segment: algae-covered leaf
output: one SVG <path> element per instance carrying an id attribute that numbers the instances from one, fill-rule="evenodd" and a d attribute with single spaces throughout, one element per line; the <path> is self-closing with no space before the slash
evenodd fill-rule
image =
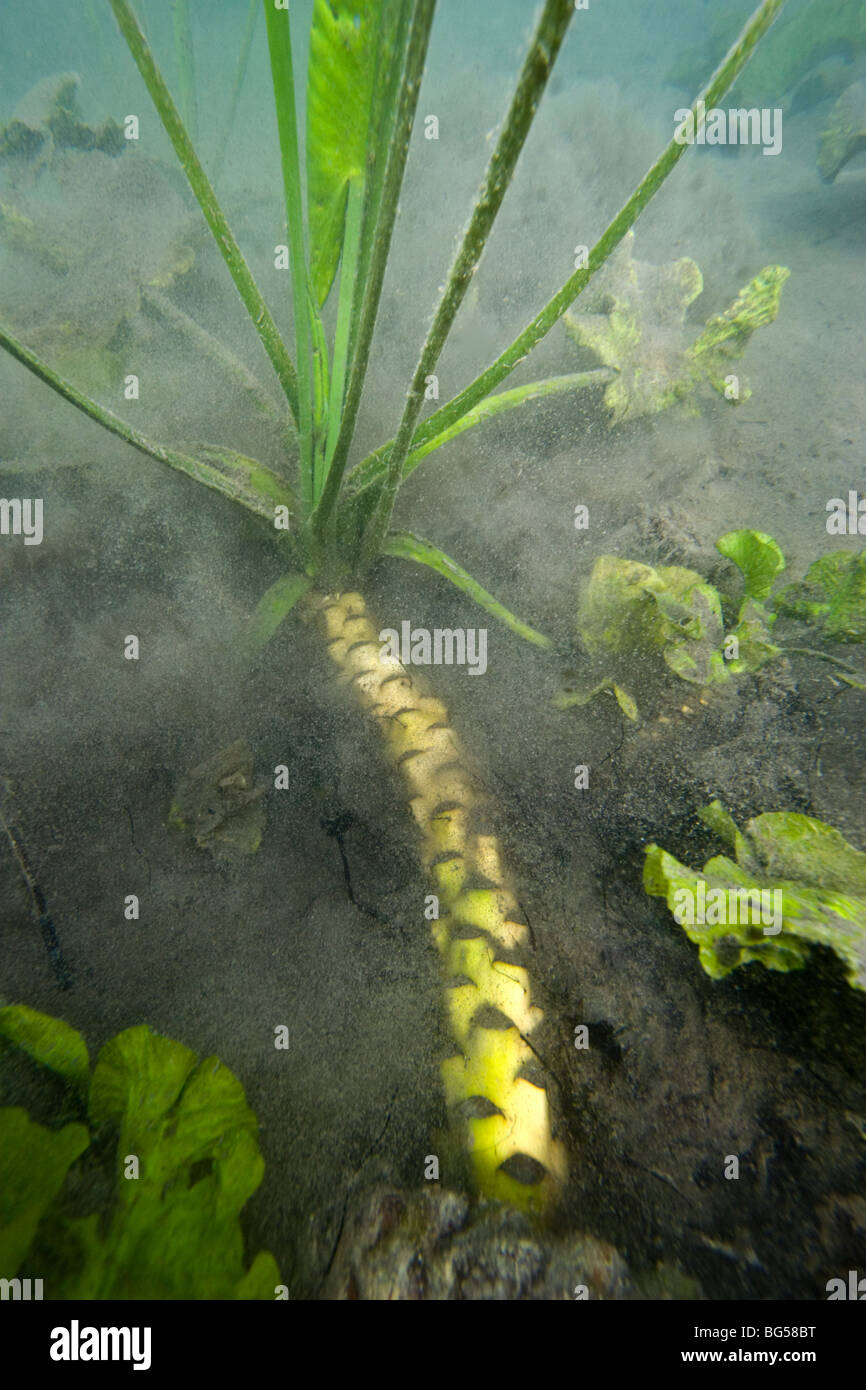
<path id="1" fill-rule="evenodd" d="M 782 265 L 765 266 L 740 292 L 728 309 L 708 320 L 705 328 L 686 354 L 699 376 L 703 376 L 716 391 L 724 397 L 735 401 L 748 399 L 750 393 L 747 388 L 729 397 L 727 380 L 731 363 L 742 356 L 751 337 L 757 329 L 772 322 L 777 317 L 782 289 L 791 271 Z"/>
<path id="2" fill-rule="evenodd" d="M 701 269 L 688 257 L 656 267 L 633 259 L 633 232 L 629 232 L 598 276 L 584 302 L 592 312 L 568 312 L 563 316 L 567 331 L 578 346 L 589 350 L 618 374 L 606 388 L 604 401 L 611 411 L 610 424 L 655 414 L 676 406 L 687 415 L 698 413 L 691 397 L 704 380 L 729 401 L 748 399 L 748 390 L 728 391 L 729 362 L 741 356 L 753 333 L 776 317 L 782 287 L 791 272 L 783 266 L 767 266 L 743 289 L 725 312 L 710 319 L 697 339 L 690 344 L 685 317 L 689 305 L 703 291 Z"/>
<path id="3" fill-rule="evenodd" d="M 650 566 L 615 556 L 603 555 L 596 560 L 581 597 L 578 610 L 577 629 L 582 641 L 589 651 L 632 652 L 656 650 L 663 646 L 665 638 L 664 619 L 653 601 L 653 596 L 663 588 L 663 582 L 657 571 Z"/>
<path id="4" fill-rule="evenodd" d="M 866 549 L 858 554 L 847 551 L 834 551 L 821 557 L 810 565 L 803 579 L 782 589 L 775 598 L 775 606 L 779 612 L 819 626 L 823 637 L 831 641 L 859 642 L 866 640 Z"/>
<path id="5" fill-rule="evenodd" d="M 100 1052 L 93 1074 L 89 1106 L 91 1123 L 96 1127 L 110 1122 L 120 1129 L 122 1142 L 128 1125 L 133 1124 L 138 1132 L 158 1123 L 176 1101 L 197 1060 L 195 1053 L 181 1044 L 156 1034 L 146 1024 L 125 1030 L 110 1040 Z"/>
<path id="6" fill-rule="evenodd" d="M 622 711 L 631 721 L 638 721 L 638 709 L 635 701 L 621 686 L 612 681 L 612 690 L 619 706 Z"/>
<path id="7" fill-rule="evenodd" d="M 44 1213 L 60 1191 L 69 1168 L 88 1147 L 91 1138 L 83 1125 L 70 1124 L 56 1132 L 32 1121 L 24 1108 L 0 1108 L 0 1278 L 14 1277 L 32 1242 Z"/>
<path id="8" fill-rule="evenodd" d="M 828 946 L 845 962 L 849 984 L 866 991 L 866 855 L 855 849 L 832 826 L 797 813 L 768 813 L 751 820 L 742 835 L 719 802 L 703 809 L 701 817 L 735 847 L 737 863 L 723 855 L 709 859 L 701 873 L 686 867 L 658 845 L 649 846 L 643 872 L 646 893 L 662 897 L 691 940 L 698 944 L 702 967 L 713 979 L 722 977 L 741 964 L 757 961 L 770 969 L 785 971 L 805 965 L 810 945 Z"/>
<path id="9" fill-rule="evenodd" d="M 273 1262 L 245 1272 L 239 1212 L 262 1180 L 264 1167 L 257 1141 L 257 1122 L 238 1080 L 214 1056 L 201 1061 L 184 1046 L 139 1026 L 120 1034 L 103 1048 L 94 1071 L 91 1106 L 94 1123 L 110 1122 L 119 1128 L 116 1201 L 110 1229 L 103 1242 L 90 1230 L 78 1229 L 87 1257 L 70 1297 L 129 1298 L 220 1298 L 273 1296 Z M 130 1176 L 127 1167 L 132 1156 L 137 1160 L 137 1173 Z"/>
<path id="10" fill-rule="evenodd" d="M 722 555 L 733 561 L 742 572 L 747 596 L 761 602 L 768 598 L 776 577 L 785 567 L 784 555 L 777 543 L 770 535 L 753 530 L 745 529 L 726 533 L 716 541 L 716 547 Z"/>
<path id="11" fill-rule="evenodd" d="M 679 567 L 663 567 L 658 570 L 667 587 L 664 591 L 656 596 L 656 603 L 669 620 L 663 654 L 666 664 L 682 679 L 701 685 L 729 678 L 721 648 L 724 638 L 724 630 L 720 598 L 714 587 L 698 578 L 696 582 L 685 578 L 692 573 Z"/>
<path id="12" fill-rule="evenodd" d="M 728 669 L 734 673 L 749 672 L 754 673 L 783 653 L 783 649 L 771 641 L 770 627 L 776 616 L 754 600 L 747 598 L 741 606 L 736 625 L 728 635 L 728 640 L 736 639 L 737 655 L 728 662 Z"/>
<path id="13" fill-rule="evenodd" d="M 797 880 L 835 892 L 866 896 L 866 855 L 852 847 L 834 827 L 803 814 L 790 812 L 765 813 L 750 821 L 747 828 L 748 838 L 763 867 L 766 877 Z"/>
<path id="14" fill-rule="evenodd" d="M 238 739 L 226 748 L 219 750 L 196 766 L 179 784 L 169 812 L 169 825 L 192 833 L 199 847 L 209 849 L 214 856 L 231 858 L 256 852 L 260 845 L 266 818 L 261 799 L 266 787 L 255 783 L 252 751 L 246 739 Z"/>
<path id="15" fill-rule="evenodd" d="M 375 0 L 314 0 L 307 82 L 307 168 L 310 239 L 310 273 L 317 302 L 321 306 L 328 296 L 340 258 L 349 183 L 362 184 L 366 170 L 368 133 L 375 78 L 379 27 L 385 7 Z"/>
<path id="16" fill-rule="evenodd" d="M 64 1021 L 42 1014 L 22 1004 L 0 1008 L 0 1036 L 26 1053 L 35 1061 L 59 1075 L 70 1085 L 86 1094 L 90 1077 L 89 1059 L 86 1045 L 81 1035 Z"/>
<path id="17" fill-rule="evenodd" d="M 637 721 L 639 716 L 636 702 L 630 694 L 610 677 L 606 677 L 589 689 L 581 690 L 561 690 L 557 692 L 552 701 L 555 708 L 563 711 L 577 707 L 585 707 L 599 694 L 604 691 L 610 691 L 614 696 L 621 711 L 632 721 Z"/>
<path id="18" fill-rule="evenodd" d="M 567 331 L 578 346 L 590 350 L 606 365 L 616 370 L 618 376 L 605 388 L 605 403 L 611 411 L 610 424 L 657 413 L 685 399 L 693 388 L 692 372 L 684 357 L 686 309 L 704 288 L 701 273 L 696 263 L 688 257 L 659 266 L 633 260 L 634 232 L 630 230 L 599 276 L 584 302 L 593 312 L 566 312 L 564 320 Z"/>
<path id="19" fill-rule="evenodd" d="M 683 679 L 699 684 L 728 678 L 721 649 L 724 636 L 721 602 L 718 592 L 695 571 L 681 566 L 653 567 L 613 556 L 600 556 L 595 563 L 579 605 L 577 628 L 580 638 L 589 651 L 626 654 L 659 651 L 670 668 Z"/>

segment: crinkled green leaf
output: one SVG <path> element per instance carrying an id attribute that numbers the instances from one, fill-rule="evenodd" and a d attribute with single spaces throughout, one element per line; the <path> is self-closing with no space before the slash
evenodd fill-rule
<path id="1" fill-rule="evenodd" d="M 727 379 L 732 362 L 740 358 L 755 331 L 773 321 L 778 313 L 781 291 L 791 272 L 784 266 L 765 266 L 754 279 L 740 291 L 736 299 L 724 312 L 709 319 L 703 332 L 685 354 L 699 375 L 705 377 L 711 386 L 727 399 Z M 746 388 L 730 399 L 743 401 L 749 398 L 750 392 Z"/>
<path id="2" fill-rule="evenodd" d="M 738 655 L 727 661 L 727 668 L 735 674 L 746 672 L 754 673 L 783 653 L 783 649 L 771 641 L 770 629 L 776 616 L 754 600 L 747 598 L 741 606 L 736 626 L 728 633 L 728 639 L 735 637 L 738 645 Z"/>
<path id="3" fill-rule="evenodd" d="M 618 374 L 605 390 L 605 402 L 611 411 L 610 424 L 655 414 L 675 406 L 688 415 L 698 413 L 691 398 L 704 380 L 727 399 L 746 400 L 750 393 L 745 388 L 730 396 L 726 381 L 731 361 L 740 357 L 755 330 L 776 318 L 781 290 L 791 271 L 782 266 L 767 266 L 746 286 L 725 312 L 710 319 L 697 339 L 690 343 L 685 317 L 687 309 L 704 288 L 700 268 L 688 257 L 656 267 L 633 259 L 634 233 L 629 232 L 581 302 L 589 312 L 565 312 L 566 330 L 579 347 L 588 349 Z"/>
<path id="4" fill-rule="evenodd" d="M 860 642 L 866 640 L 866 549 L 858 554 L 847 551 L 834 551 L 821 557 L 810 565 L 803 579 L 782 589 L 775 598 L 775 606 L 779 612 L 819 626 L 823 637 L 832 641 Z"/>
<path id="5" fill-rule="evenodd" d="M 580 602 L 577 625 L 580 638 L 589 651 L 619 653 L 661 651 L 666 663 L 681 678 L 701 685 L 728 677 L 721 649 L 724 638 L 721 602 L 718 592 L 695 571 L 679 566 L 653 567 L 613 556 L 601 556 L 595 563 Z"/>
<path id="6" fill-rule="evenodd" d="M 830 947 L 845 963 L 850 985 L 866 990 L 866 855 L 849 845 L 835 828 L 798 813 L 768 813 L 751 820 L 742 836 L 720 802 L 703 809 L 701 816 L 736 848 L 737 863 L 725 856 L 713 857 L 700 873 L 685 866 L 657 844 L 647 847 L 643 884 L 648 894 L 663 897 L 691 940 L 698 945 L 702 967 L 713 979 L 722 977 L 741 964 L 757 961 L 770 969 L 785 971 L 805 965 L 810 944 Z M 714 889 L 720 910 L 718 922 L 711 917 L 709 906 Z M 702 892 L 708 909 L 702 922 L 696 909 Z M 764 916 L 752 894 L 776 894 L 766 898 Z M 728 895 L 742 889 L 745 909 Z M 780 921 L 774 920 L 777 905 Z"/>
<path id="7" fill-rule="evenodd" d="M 85 1094 L 89 1085 L 90 1069 L 87 1047 L 81 1035 L 64 1021 L 40 1013 L 24 1005 L 14 1005 L 0 1009 L 0 1036 L 25 1052 L 35 1061 L 61 1076 L 69 1084 Z"/>
<path id="8" fill-rule="evenodd" d="M 0 1108 L 0 1278 L 13 1278 L 32 1243 L 42 1216 L 60 1191 L 69 1168 L 88 1147 L 90 1139 L 87 1129 L 79 1124 L 70 1124 L 56 1132 L 32 1121 L 24 1108 Z"/>
<path id="9" fill-rule="evenodd" d="M 384 6 L 376 0 L 314 0 L 307 82 L 307 166 L 311 280 L 319 306 L 325 302 L 336 272 L 342 245 L 348 183 L 364 181 L 366 168 L 367 140 L 376 65 L 378 31 Z"/>
<path id="10" fill-rule="evenodd" d="M 258 1147 L 256 1119 L 235 1076 L 214 1057 L 200 1061 L 184 1046 L 137 1026 L 122 1033 L 103 1048 L 94 1071 L 90 1110 L 95 1124 L 110 1122 L 119 1127 L 117 1202 L 104 1250 L 93 1247 L 92 1233 L 78 1229 L 90 1243 L 88 1262 L 80 1277 L 79 1296 L 107 1298 L 230 1298 L 245 1284 L 243 1241 L 238 1217 L 242 1207 L 261 1182 L 264 1166 Z M 139 1161 L 138 1177 L 126 1177 L 125 1166 L 132 1155 Z M 97 1293 L 93 1293 L 93 1269 L 98 1270 Z"/>
<path id="11" fill-rule="evenodd" d="M 800 813 L 780 812 L 761 815 L 749 822 L 747 832 L 752 848 L 762 865 L 765 875 L 773 878 L 794 879 L 838 893 L 854 893 L 866 897 L 866 855 L 852 847 L 834 827 Z"/>
<path id="12" fill-rule="evenodd" d="M 666 639 L 666 621 L 654 602 L 654 595 L 663 589 L 664 583 L 657 571 L 650 566 L 615 556 L 603 555 L 596 560 L 580 599 L 577 622 L 578 634 L 590 652 L 639 652 L 661 649 Z"/>
<path id="13" fill-rule="evenodd" d="M 726 533 L 717 540 L 716 547 L 720 553 L 734 562 L 742 572 L 747 596 L 762 602 L 768 598 L 776 577 L 785 567 L 784 556 L 776 541 L 766 533 L 745 529 Z"/>

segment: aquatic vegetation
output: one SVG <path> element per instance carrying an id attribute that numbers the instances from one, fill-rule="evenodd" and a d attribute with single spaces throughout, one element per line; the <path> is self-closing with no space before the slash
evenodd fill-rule
<path id="1" fill-rule="evenodd" d="M 106 1043 L 91 1070 L 85 1039 L 65 1022 L 20 1005 L 0 1008 L 0 1038 L 64 1083 L 64 1111 L 81 1117 L 54 1128 L 35 1122 L 22 1107 L 0 1108 L 0 1278 L 14 1278 L 21 1269 L 49 1270 L 45 1297 L 68 1299 L 273 1299 L 281 1277 L 271 1254 L 259 1252 L 247 1268 L 239 1217 L 243 1206 L 261 1183 L 264 1167 L 257 1141 L 257 1121 L 236 1078 L 214 1056 L 200 1061 L 191 1050 L 140 1025 L 123 1031 Z M 80 1195 L 83 1182 L 102 1194 L 101 1209 L 82 1214 Z M 77 1164 L 75 1184 L 67 1180 Z"/>
<path id="2" fill-rule="evenodd" d="M 284 186 L 293 312 L 294 354 L 282 339 L 226 218 L 129 0 L 110 0 L 115 18 L 286 398 L 295 433 L 283 473 L 215 445 L 192 453 L 170 449 L 142 435 L 76 388 L 14 335 L 0 329 L 0 344 L 52 389 L 137 450 L 203 483 L 265 520 L 281 548 L 289 572 L 263 597 L 253 624 L 253 638 L 265 640 L 295 606 L 319 625 L 340 673 L 379 722 L 406 781 L 424 855 L 439 891 L 429 914 L 443 958 L 454 1053 L 442 1066 L 450 1112 L 464 1140 L 477 1189 L 536 1212 L 548 1208 L 565 1171 L 561 1148 L 553 1136 L 548 1080 L 525 1036 L 541 1019 L 520 952 L 523 936 L 496 841 L 474 822 L 480 799 L 468 776 L 444 707 L 428 699 L 415 676 L 384 652 L 357 586 L 383 554 L 431 567 L 529 642 L 546 647 L 549 640 L 513 615 L 461 567 L 429 541 L 391 526 L 397 490 L 427 455 L 484 418 L 549 393 L 582 388 L 586 374 L 573 374 L 492 394 L 586 288 L 688 148 L 673 137 L 580 266 L 497 359 L 453 398 L 422 420 L 429 383 L 484 249 L 574 10 L 572 0 L 546 0 L 472 212 L 414 369 L 395 437 L 348 467 L 434 11 L 433 0 L 314 0 L 307 84 L 306 224 L 289 8 L 264 4 Z M 783 0 L 763 0 L 697 99 L 711 108 L 721 99 L 782 7 Z M 337 293 L 335 334 L 329 344 L 321 314 L 329 293 Z"/>
<path id="3" fill-rule="evenodd" d="M 809 566 L 803 580 L 785 587 L 777 594 L 775 603 L 779 612 L 817 626 L 822 637 L 828 641 L 861 642 L 866 640 L 866 552 L 834 551 L 821 557 Z"/>
<path id="4" fill-rule="evenodd" d="M 783 651 L 769 637 L 776 616 L 764 606 L 774 579 L 786 563 L 776 542 L 764 533 L 748 530 L 724 534 L 717 542 L 717 549 L 741 568 L 745 592 L 737 607 L 735 624 L 725 627 L 723 595 L 697 572 L 682 566 L 652 566 L 606 554 L 596 560 L 579 602 L 576 630 L 583 647 L 595 658 L 660 655 L 667 667 L 683 680 L 702 686 L 730 679 L 730 675 L 756 671 Z M 554 701 L 560 709 L 583 705 L 601 690 L 611 688 L 626 716 L 637 719 L 637 703 L 624 690 L 625 677 L 607 677 L 587 691 L 562 691 Z"/>
<path id="5" fill-rule="evenodd" d="M 647 846 L 643 877 L 645 892 L 663 898 L 698 950 L 702 967 L 712 979 L 722 978 L 741 965 L 756 962 L 771 970 L 786 972 L 806 965 L 811 945 L 830 947 L 845 963 L 849 983 L 856 989 L 866 989 L 866 855 L 852 847 L 835 828 L 811 817 L 791 812 L 766 813 L 750 820 L 742 833 L 719 801 L 715 801 L 697 813 L 734 851 L 735 859 L 721 854 L 710 859 L 700 873 L 687 867 L 655 843 Z"/>
<path id="6" fill-rule="evenodd" d="M 688 343 L 685 322 L 687 308 L 703 291 L 703 278 L 697 264 L 688 257 L 658 267 L 633 259 L 633 232 L 629 232 L 585 296 L 586 311 L 564 314 L 567 331 L 578 346 L 589 350 L 617 374 L 605 388 L 604 401 L 611 412 L 609 425 L 654 414 L 678 406 L 684 414 L 699 414 L 692 397 L 704 381 L 729 401 L 747 400 L 751 393 L 730 371 L 732 362 L 741 357 L 754 331 L 776 318 L 782 288 L 790 273 L 786 267 L 767 266 L 743 289 L 725 312 L 710 319 L 697 339 Z"/>
<path id="7" fill-rule="evenodd" d="M 597 558 L 579 600 L 576 630 L 582 646 L 592 657 L 630 659 L 656 654 L 681 679 L 700 686 L 727 681 L 733 675 L 752 674 L 785 653 L 805 654 L 834 664 L 838 679 L 857 688 L 865 688 L 862 675 L 822 651 L 774 642 L 770 633 L 780 613 L 818 625 L 825 640 L 863 641 L 866 634 L 866 556 L 834 551 L 812 564 L 803 580 L 772 593 L 777 579 L 786 566 L 784 556 L 776 541 L 764 533 L 746 529 L 727 533 L 718 539 L 715 547 L 741 570 L 743 593 L 737 600 L 722 593 L 695 571 L 681 566 L 653 566 L 607 554 Z M 611 689 L 627 718 L 637 719 L 637 704 L 625 689 L 627 674 L 607 675 L 588 689 L 562 690 L 554 699 L 560 710 L 585 705 L 597 694 Z"/>

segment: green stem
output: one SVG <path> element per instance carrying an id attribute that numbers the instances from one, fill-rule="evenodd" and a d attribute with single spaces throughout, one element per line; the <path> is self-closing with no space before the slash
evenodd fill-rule
<path id="1" fill-rule="evenodd" d="M 117 23 L 128 46 L 218 247 L 269 357 L 296 420 L 298 413 L 298 384 L 295 370 L 270 313 L 232 233 L 212 187 L 195 153 L 191 141 L 155 61 L 129 0 L 109 0 Z"/>
<path id="2" fill-rule="evenodd" d="M 448 429 L 494 389 L 542 339 L 558 320 L 621 241 L 689 146 L 678 142 L 675 136 L 591 250 L 587 266 L 575 272 L 510 346 L 477 378 L 447 404 L 424 421 L 411 442 L 416 447 Z M 698 101 L 703 101 L 707 110 L 717 105 L 741 71 L 757 43 L 775 19 L 785 0 L 763 0 L 691 109 L 696 114 Z"/>
<path id="3" fill-rule="evenodd" d="M 838 658 L 828 653 L 815 649 L 784 645 L 778 649 L 786 655 L 793 654 L 806 655 L 833 664 L 849 674 L 863 678 L 864 673 Z"/>
<path id="4" fill-rule="evenodd" d="M 355 295 L 365 188 L 363 180 L 349 183 L 340 280 L 338 314 L 335 338 L 329 404 L 328 432 L 325 456 L 326 468 L 331 464 L 339 435 L 348 361 L 349 341 Z"/>
<path id="5" fill-rule="evenodd" d="M 435 0 L 412 0 L 411 11 L 405 5 L 395 43 L 395 55 L 406 55 L 402 65 L 396 115 L 391 133 L 374 241 L 364 285 L 364 298 L 354 347 L 351 352 L 352 362 L 339 435 L 315 517 L 317 533 L 323 537 L 337 500 L 357 417 L 402 182 L 435 6 Z"/>
<path id="6" fill-rule="evenodd" d="M 483 252 L 486 242 L 513 176 L 513 172 L 574 11 L 572 0 L 547 0 L 519 78 L 506 121 L 489 164 L 466 231 L 417 364 L 389 460 L 387 476 L 362 544 L 361 563 L 363 570 L 378 554 L 390 520 L 404 465 L 423 403 L 426 382 L 436 365 Z"/>
<path id="7" fill-rule="evenodd" d="M 405 480 L 424 458 L 463 432 L 501 413 L 518 407 L 528 402 L 555 394 L 587 388 L 605 386 L 615 379 L 617 374 L 614 369 L 602 367 L 582 372 L 549 378 L 529 383 L 489 397 L 463 416 L 450 427 L 410 452 L 405 462 L 401 481 Z M 358 492 L 377 482 L 386 471 L 388 455 L 394 440 L 385 443 L 359 463 L 350 476 Z"/>
<path id="8" fill-rule="evenodd" d="M 311 355 L 312 351 L 310 324 L 307 310 L 308 280 L 306 268 L 298 138 L 289 12 L 275 8 L 272 0 L 263 0 L 280 146 L 288 229 L 298 379 L 300 455 L 304 512 L 307 517 L 315 504 L 313 442 Z"/>
<path id="9" fill-rule="evenodd" d="M 195 90 L 194 55 L 189 13 L 188 0 L 172 0 L 173 25 L 178 71 L 180 107 L 185 125 L 193 141 L 197 141 L 197 107 Z"/>
<path id="10" fill-rule="evenodd" d="M 380 553 L 422 564 L 433 569 L 462 591 L 468 594 L 474 601 L 501 621 L 512 631 L 534 645 L 549 649 L 552 645 L 551 639 L 531 627 L 518 618 L 500 603 L 454 560 L 429 542 L 411 532 L 391 531 L 384 539 Z"/>
<path id="11" fill-rule="evenodd" d="M 283 481 L 259 464 L 257 470 L 265 486 L 258 489 L 244 485 L 240 475 L 222 471 L 189 455 L 164 447 L 130 426 L 59 376 L 26 347 L 0 327 L 0 345 L 32 373 L 84 414 L 140 452 L 188 476 L 273 523 L 275 501 L 294 509 L 292 494 Z"/>

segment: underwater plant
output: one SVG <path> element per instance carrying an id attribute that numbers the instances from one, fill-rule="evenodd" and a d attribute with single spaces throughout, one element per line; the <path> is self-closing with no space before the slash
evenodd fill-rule
<path id="1" fill-rule="evenodd" d="M 537 398 L 612 379 L 610 373 L 573 373 L 494 394 L 498 386 L 554 326 L 623 239 L 688 147 L 673 137 L 580 266 L 496 360 L 448 402 L 422 420 L 428 384 L 470 285 L 574 11 L 572 0 L 546 0 L 477 198 L 418 358 L 394 437 L 349 465 L 434 10 L 433 0 L 314 0 L 307 79 L 306 214 L 296 107 L 291 24 L 287 0 L 263 0 L 285 192 L 295 351 L 283 341 L 231 229 L 129 0 L 110 0 L 112 11 L 287 400 L 293 437 L 283 472 L 215 444 L 191 454 L 155 442 L 82 393 L 19 339 L 0 328 L 0 345 L 78 410 L 146 455 L 188 475 L 264 520 L 281 549 L 287 572 L 261 599 L 253 624 L 255 642 L 263 643 L 296 606 L 321 632 L 337 672 L 380 726 L 389 758 L 402 775 L 437 902 L 432 931 L 443 962 L 454 1053 L 442 1066 L 449 1111 L 464 1140 L 478 1192 L 533 1211 L 549 1208 L 565 1176 L 566 1154 L 553 1132 L 547 1080 L 528 1036 L 541 1020 L 523 959 L 528 935 L 495 838 L 483 825 L 480 794 L 445 709 L 383 644 L 359 587 L 381 555 L 413 561 L 437 571 L 528 642 L 549 647 L 548 639 L 506 609 L 456 562 L 423 537 L 391 527 L 397 491 L 427 455 L 484 419 Z M 696 101 L 710 109 L 722 98 L 783 6 L 783 0 L 762 0 Z M 321 317 L 330 294 L 337 295 L 336 330 L 329 344 Z"/>
<path id="2" fill-rule="evenodd" d="M 801 581 L 784 587 L 775 597 L 775 607 L 781 613 L 817 627 L 821 636 L 827 641 L 852 643 L 866 641 L 866 552 L 833 551 L 821 557 L 810 565 Z"/>
<path id="3" fill-rule="evenodd" d="M 664 897 L 679 924 L 698 947 L 701 966 L 712 979 L 722 978 L 741 965 L 756 962 L 771 970 L 784 972 L 802 968 L 808 961 L 810 945 L 829 946 L 845 963 L 849 984 L 860 990 L 866 989 L 866 855 L 852 847 L 835 828 L 803 814 L 788 812 L 767 813 L 750 820 L 742 833 L 718 800 L 698 811 L 700 818 L 734 850 L 735 859 L 720 854 L 710 859 L 701 872 L 692 870 L 655 843 L 646 847 L 643 880 L 648 895 Z"/>
<path id="4" fill-rule="evenodd" d="M 772 629 L 780 614 L 820 626 L 820 635 L 827 640 L 861 641 L 866 633 L 866 592 L 864 588 L 864 557 L 840 551 L 823 556 L 809 567 L 803 580 L 772 593 L 777 577 L 785 569 L 785 558 L 775 539 L 764 533 L 746 529 L 727 533 L 716 541 L 716 549 L 739 568 L 743 582 L 743 594 L 737 601 L 723 594 L 696 571 L 679 565 L 654 566 L 610 555 L 597 557 L 578 604 L 576 632 L 584 649 L 598 660 L 659 654 L 668 668 L 681 679 L 703 687 L 729 680 L 732 675 L 754 674 L 771 661 L 788 654 L 808 655 L 835 665 L 840 680 L 859 689 L 865 688 L 863 675 L 824 651 L 773 642 Z M 561 690 L 553 701 L 560 710 L 585 705 L 603 690 L 611 690 L 628 719 L 638 719 L 637 704 L 622 682 L 628 678 L 607 674 L 589 688 Z M 726 622 L 725 609 L 735 618 Z"/>
<path id="5" fill-rule="evenodd" d="M 695 261 L 687 257 L 660 267 L 633 260 L 633 231 L 629 233 L 594 282 L 583 313 L 565 313 L 566 330 L 578 346 L 590 350 L 617 373 L 605 388 L 604 400 L 611 412 L 609 425 L 654 414 L 676 406 L 685 414 L 699 413 L 691 398 L 704 380 L 727 401 L 746 401 L 751 394 L 730 371 L 731 363 L 742 355 L 754 331 L 776 318 L 782 288 L 790 273 L 786 267 L 766 266 L 723 313 L 710 319 L 696 341 L 684 346 L 686 309 L 703 291 L 703 277 Z"/>
<path id="6" fill-rule="evenodd" d="M 57 1129 L 35 1122 L 24 1107 L 0 1107 L 0 1278 L 13 1279 L 22 1269 L 51 1270 L 46 1298 L 72 1299 L 273 1299 L 281 1279 L 272 1255 L 260 1251 L 247 1269 L 239 1214 L 261 1182 L 265 1167 L 257 1143 L 257 1122 L 237 1078 L 213 1056 L 200 1061 L 191 1050 L 140 1025 L 121 1032 L 105 1044 L 91 1070 L 85 1039 L 66 1022 L 20 1005 L 0 1008 L 0 1040 L 29 1058 L 63 1086 L 64 1114 L 76 1116 Z M 81 1193 L 84 1184 L 102 1195 L 99 1209 L 82 1214 Z M 78 1175 L 74 1185 L 67 1179 L 74 1164 Z"/>

